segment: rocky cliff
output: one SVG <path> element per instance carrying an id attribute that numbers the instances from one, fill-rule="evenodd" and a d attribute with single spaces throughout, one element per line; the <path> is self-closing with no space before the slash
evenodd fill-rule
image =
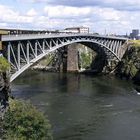
<path id="1" fill-rule="evenodd" d="M 0 73 L 0 100 L 1 108 L 6 108 L 7 102 L 8 104 L 8 99 L 10 91 L 10 90 L 9 76 L 7 75 L 10 75 L 6 72 L 2 72 L 4 73 Z"/>
<path id="2" fill-rule="evenodd" d="M 132 44 L 132 45 L 128 47 L 128 49 L 125 54 L 121 62 L 119 63 L 117 68 L 115 72 L 117 76 L 122 77 L 120 78 L 132 79 L 135 83 L 139 83 L 140 85 L 140 45 L 138 45 Z"/>
<path id="3" fill-rule="evenodd" d="M 9 73 L 7 72 L 10 67 L 9 63 L 2 57 L 0 57 L 0 137 L 1 135 L 2 130 L 1 126 L 2 127 L 1 123 L 5 112 L 8 105 L 8 101 L 10 90 L 9 75 Z"/>

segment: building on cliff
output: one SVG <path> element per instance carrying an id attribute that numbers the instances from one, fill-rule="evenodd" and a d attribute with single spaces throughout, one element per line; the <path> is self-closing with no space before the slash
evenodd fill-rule
<path id="1" fill-rule="evenodd" d="M 134 29 L 133 29 L 131 34 L 130 32 L 130 38 L 134 40 L 139 40 L 140 38 L 140 34 L 139 29 Z"/>
<path id="2" fill-rule="evenodd" d="M 89 33 L 89 27 L 85 27 L 81 26 L 82 27 L 70 27 L 65 29 L 64 32 L 75 33 Z"/>

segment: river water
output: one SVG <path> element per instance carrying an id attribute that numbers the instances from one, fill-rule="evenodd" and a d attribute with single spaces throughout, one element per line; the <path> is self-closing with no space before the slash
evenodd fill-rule
<path id="1" fill-rule="evenodd" d="M 34 72 L 28 71 L 18 78 L 12 83 L 12 94 L 17 98 L 29 100 L 47 115 L 52 125 L 54 140 L 140 140 L 140 96 L 134 88 L 133 84 L 127 81 L 123 81 L 119 79 L 113 77 L 101 76 L 70 74 L 49 73 L 41 72 Z"/>

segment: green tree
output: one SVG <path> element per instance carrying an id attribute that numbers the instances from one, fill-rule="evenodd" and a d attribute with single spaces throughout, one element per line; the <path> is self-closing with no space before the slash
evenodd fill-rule
<path id="1" fill-rule="evenodd" d="M 51 126 L 49 122 L 43 114 L 37 110 L 36 109 L 34 106 L 29 103 L 17 100 L 14 100 L 10 99 L 10 103 L 9 108 L 5 114 L 3 122 L 3 128 L 4 132 L 3 135 L 3 139 L 10 140 L 52 140 Z"/>
<path id="2" fill-rule="evenodd" d="M 10 69 L 10 65 L 7 60 L 3 57 L 0 57 L 0 73 L 5 72 L 9 69 Z"/>

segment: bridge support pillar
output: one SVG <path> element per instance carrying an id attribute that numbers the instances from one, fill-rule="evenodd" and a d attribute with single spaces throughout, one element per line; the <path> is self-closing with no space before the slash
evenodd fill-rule
<path id="1" fill-rule="evenodd" d="M 79 62 L 78 55 L 77 43 L 75 43 L 64 47 L 60 49 L 59 49 L 57 57 L 58 61 L 58 67 L 60 68 L 58 68 L 60 72 L 75 72 L 79 71 L 78 60 Z"/>
<path id="2" fill-rule="evenodd" d="M 77 43 L 73 43 L 75 44 L 72 44 L 68 46 L 67 55 L 67 71 L 70 72 L 78 72 L 79 71 L 78 62 L 78 54 Z"/>
<path id="3" fill-rule="evenodd" d="M 59 60 L 60 58 L 59 62 L 61 59 L 61 62 L 59 64 L 59 71 L 62 72 L 67 72 L 67 48 L 65 45 L 65 48 L 64 46 L 60 52 L 62 52 L 59 54 L 62 56 L 59 56 Z"/>

